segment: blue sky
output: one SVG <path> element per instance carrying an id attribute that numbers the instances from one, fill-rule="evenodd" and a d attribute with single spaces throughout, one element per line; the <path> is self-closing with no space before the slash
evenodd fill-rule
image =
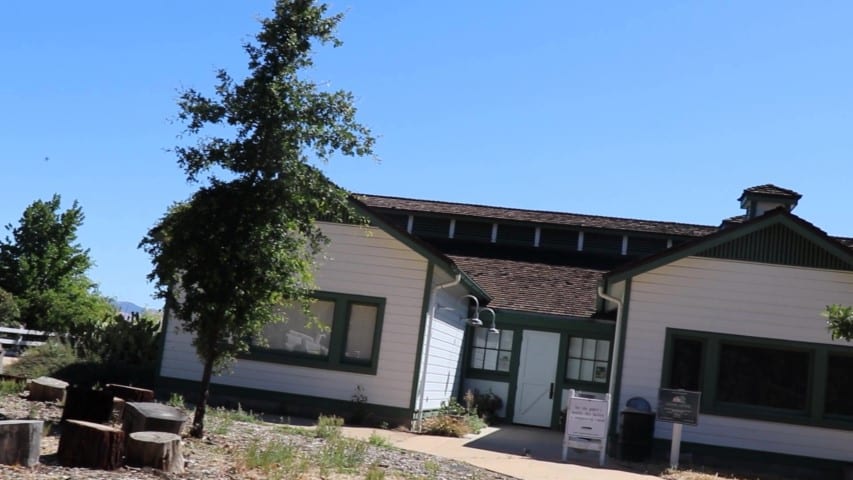
<path id="1" fill-rule="evenodd" d="M 755 2 L 386 1 L 352 0 L 330 3 L 331 12 L 347 12 L 338 32 L 344 47 L 317 51 L 317 66 L 306 75 L 332 88 L 350 90 L 356 95 L 361 121 L 374 129 L 379 160 L 340 158 L 323 167 L 344 188 L 359 192 L 591 214 L 711 224 L 740 213 L 736 199 L 745 187 L 771 182 L 804 194 L 796 213 L 833 235 L 853 236 L 850 189 L 853 149 L 853 31 L 853 3 Z M 105 295 L 153 307 L 160 306 L 145 278 L 151 262 L 136 244 L 172 203 L 192 193 L 168 148 L 179 142 L 175 101 L 179 87 L 209 90 L 219 66 L 240 77 L 247 61 L 240 45 L 258 31 L 257 19 L 271 12 L 272 0 L 257 1 L 39 2 L 11 0 L 0 17 L 0 59 L 2 63 L 0 134 L 0 224 L 16 223 L 26 205 L 59 192 L 66 207 L 78 199 L 87 217 L 78 237 L 98 265 L 89 273 Z"/>

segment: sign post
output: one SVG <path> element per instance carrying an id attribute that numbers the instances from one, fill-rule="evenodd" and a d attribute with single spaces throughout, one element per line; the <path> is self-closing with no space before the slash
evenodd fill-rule
<path id="1" fill-rule="evenodd" d="M 569 395 L 566 416 L 566 422 L 563 443 L 562 460 L 566 462 L 569 447 L 578 449 L 599 451 L 599 466 L 605 465 L 607 438 L 607 432 L 610 398 L 609 394 L 604 395 L 581 392 L 571 389 Z"/>
<path id="2" fill-rule="evenodd" d="M 683 425 L 697 425 L 699 415 L 701 392 L 683 390 L 679 389 L 667 389 L 661 388 L 659 392 L 657 414 L 657 420 L 665 422 L 673 423 L 670 463 L 671 468 L 677 468 L 680 455 L 681 438 Z"/>

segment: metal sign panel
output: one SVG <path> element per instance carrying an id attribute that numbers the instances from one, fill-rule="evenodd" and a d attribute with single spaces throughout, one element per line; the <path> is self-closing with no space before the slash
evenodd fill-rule
<path id="1" fill-rule="evenodd" d="M 690 425 L 697 425 L 699 416 L 701 392 L 676 389 L 666 389 L 662 388 L 659 391 L 657 410 L 657 420 L 666 422 Z"/>

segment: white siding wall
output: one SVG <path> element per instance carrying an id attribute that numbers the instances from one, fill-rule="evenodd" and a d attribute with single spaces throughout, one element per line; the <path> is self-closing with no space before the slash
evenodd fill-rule
<path id="1" fill-rule="evenodd" d="M 831 340 L 820 313 L 827 304 L 850 303 L 853 292 L 853 273 L 800 268 L 692 257 L 688 257 L 637 276 L 632 281 L 624 357 L 620 409 L 628 398 L 640 395 L 655 404 L 661 379 L 666 327 L 818 343 L 845 343 Z M 853 441 L 853 432 L 702 414 L 697 427 L 684 426 L 684 441 L 849 461 L 853 456 L 849 448 Z M 671 438 L 671 424 L 657 422 L 654 435 L 659 438 Z"/>
<path id="2" fill-rule="evenodd" d="M 437 409 L 445 402 L 456 395 L 461 379 L 461 361 L 465 328 L 465 319 L 467 312 L 467 301 L 460 301 L 461 297 L 468 293 L 460 285 L 453 288 L 438 290 L 435 317 L 432 322 L 432 331 L 426 363 L 426 377 L 424 393 L 423 410 Z M 436 275 L 434 286 L 449 281 L 442 275 Z"/>
<path id="3" fill-rule="evenodd" d="M 369 375 L 271 363 L 241 360 L 234 364 L 231 372 L 214 378 L 213 383 L 349 401 L 357 386 L 363 387 L 369 403 L 404 408 L 409 408 L 427 266 L 427 260 L 380 229 L 328 223 L 322 223 L 322 229 L 331 240 L 315 276 L 318 290 L 386 298 L 377 374 Z M 197 381 L 201 378 L 202 367 L 196 356 L 189 334 L 176 334 L 171 325 L 166 338 L 161 376 Z"/>

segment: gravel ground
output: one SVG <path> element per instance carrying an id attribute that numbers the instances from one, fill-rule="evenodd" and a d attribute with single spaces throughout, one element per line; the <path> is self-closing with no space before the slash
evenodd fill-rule
<path id="1" fill-rule="evenodd" d="M 309 467 L 290 473 L 284 477 L 305 480 L 347 480 L 364 479 L 369 467 L 383 471 L 385 480 L 511 480 L 513 478 L 466 464 L 424 454 L 387 447 L 371 445 L 365 442 L 366 450 L 361 469 L 351 473 L 320 472 L 310 461 L 319 455 L 327 440 L 285 430 L 281 425 L 259 422 L 243 422 L 227 420 L 217 420 L 213 414 L 208 415 L 207 435 L 203 440 L 184 436 L 182 449 L 185 462 L 185 472 L 181 474 L 164 473 L 156 470 L 127 467 L 112 472 L 59 466 L 56 457 L 60 428 L 61 406 L 55 403 L 30 402 L 23 396 L 0 396 L 0 419 L 40 419 L 46 421 L 41 447 L 41 465 L 31 468 L 0 465 L 0 479 L 15 479 L 38 480 L 54 479 L 115 480 L 180 479 L 197 480 L 256 479 L 269 478 L 267 473 L 247 468 L 241 460 L 247 446 L 259 440 L 281 442 L 295 446 L 302 458 L 309 458 Z"/>

